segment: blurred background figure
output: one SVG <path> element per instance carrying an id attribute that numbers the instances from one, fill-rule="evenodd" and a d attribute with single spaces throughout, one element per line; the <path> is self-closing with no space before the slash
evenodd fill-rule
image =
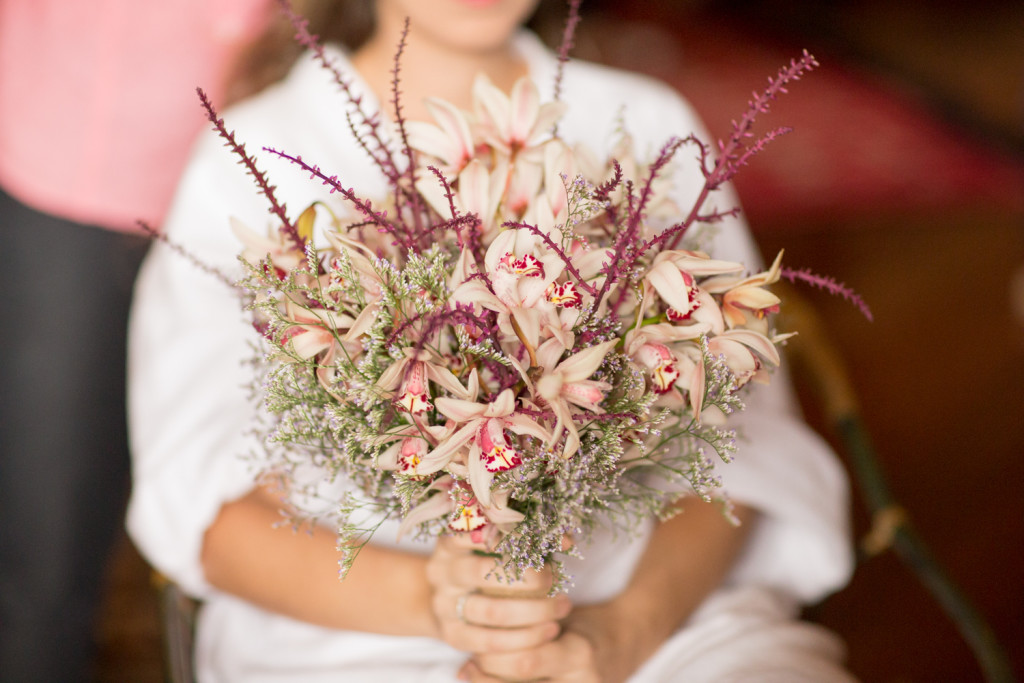
<path id="1" fill-rule="evenodd" d="M 89 680 L 95 615 L 111 545 L 121 525 L 129 478 L 124 413 L 124 337 L 131 285 L 148 240 L 137 234 L 137 219 L 158 228 L 194 138 L 205 122 L 193 89 L 204 86 L 216 102 L 224 102 L 226 75 L 250 37 L 262 31 L 270 6 L 269 0 L 166 0 L 152 4 L 128 0 L 87 3 L 71 0 L 0 0 L 0 252 L 7 264 L 0 271 L 0 319 L 5 327 L 0 343 L 0 680 L 31 683 Z"/>

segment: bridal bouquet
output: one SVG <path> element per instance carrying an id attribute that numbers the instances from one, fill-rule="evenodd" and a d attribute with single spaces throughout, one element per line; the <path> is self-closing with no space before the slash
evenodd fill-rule
<path id="1" fill-rule="evenodd" d="M 428 103 L 434 123 L 407 122 L 401 114 L 396 66 L 394 130 L 357 106 L 349 124 L 392 188 L 385 198 L 364 198 L 313 164 L 274 149 L 346 199 L 347 212 L 315 203 L 293 221 L 274 197 L 273 188 L 207 103 L 210 118 L 253 173 L 279 220 L 269 237 L 236 223 L 256 325 L 266 342 L 265 371 L 260 387 L 273 422 L 268 435 L 269 467 L 283 473 L 309 467 L 348 483 L 333 505 L 338 510 L 345 568 L 381 519 L 400 519 L 402 534 L 468 533 L 494 550 L 501 572 L 511 578 L 556 559 L 567 535 L 580 542 L 601 524 L 625 530 L 651 515 L 670 515 L 675 500 L 689 488 L 706 499 L 722 499 L 714 464 L 730 459 L 735 444 L 728 417 L 740 408 L 748 382 L 766 382 L 780 358 L 777 346 L 787 336 L 772 329 L 780 301 L 769 289 L 785 272 L 778 258 L 764 272 L 751 272 L 747 264 L 719 260 L 690 243 L 689 228 L 721 220 L 726 214 L 705 210 L 705 200 L 779 131 L 755 140 L 749 132 L 754 119 L 785 86 L 816 65 L 807 53 L 780 71 L 716 152 L 695 138 L 669 140 L 652 160 L 636 158 L 624 132 L 613 158 L 598 159 L 587 149 L 569 147 L 556 132 L 565 104 L 542 101 L 534 83 L 522 79 L 506 94 L 482 77 L 476 84 L 470 113 L 439 100 Z M 670 197 L 677 152 L 685 146 L 696 150 L 706 183 L 694 206 L 678 207 Z M 327 65 L 324 54 L 299 23 L 300 34 Z"/>

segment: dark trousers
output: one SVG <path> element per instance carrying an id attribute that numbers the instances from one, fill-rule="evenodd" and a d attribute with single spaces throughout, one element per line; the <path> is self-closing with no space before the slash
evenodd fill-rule
<path id="1" fill-rule="evenodd" d="M 122 522 L 129 479 L 125 413 L 125 337 L 132 282 L 146 247 L 146 239 L 73 223 L 35 211 L 0 191 L 0 582 L 0 682 L 88 681 L 96 609 L 111 545 Z"/>

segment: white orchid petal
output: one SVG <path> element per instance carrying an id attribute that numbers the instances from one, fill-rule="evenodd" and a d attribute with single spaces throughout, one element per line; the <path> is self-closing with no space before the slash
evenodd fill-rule
<path id="1" fill-rule="evenodd" d="M 600 366 L 606 354 L 617 344 L 617 340 L 610 340 L 587 348 L 571 356 L 557 366 L 556 371 L 563 376 L 564 382 L 574 382 L 589 378 Z"/>
<path id="2" fill-rule="evenodd" d="M 690 405 L 697 424 L 700 424 L 700 418 L 703 406 L 706 379 L 705 376 L 705 369 L 702 362 L 697 364 L 696 368 L 692 371 L 690 384 L 688 388 Z"/>
<path id="3" fill-rule="evenodd" d="M 457 422 L 462 423 L 477 419 L 485 415 L 488 405 L 472 401 L 446 397 L 438 397 L 435 401 L 435 407 L 441 413 Z"/>
<path id="4" fill-rule="evenodd" d="M 543 442 L 547 441 L 550 436 L 550 432 L 530 417 L 522 414 L 514 414 L 506 418 L 506 427 L 515 434 L 531 436 Z"/>
<path id="5" fill-rule="evenodd" d="M 369 330 L 375 320 L 380 306 L 376 304 L 370 304 L 363 309 L 352 323 L 348 331 L 343 337 L 343 341 L 355 341 Z"/>
<path id="6" fill-rule="evenodd" d="M 441 386 L 453 395 L 465 398 L 469 397 L 469 393 L 454 374 L 446 368 L 437 365 L 433 363 L 426 363 L 426 370 L 427 377 Z"/>
<path id="7" fill-rule="evenodd" d="M 386 369 L 378 379 L 376 385 L 386 391 L 392 391 L 397 389 L 404 375 L 407 366 L 409 362 L 409 358 L 403 358 L 398 360 Z"/>
<path id="8" fill-rule="evenodd" d="M 307 360 L 313 357 L 330 346 L 333 341 L 333 337 L 330 333 L 318 328 L 303 326 L 304 332 L 293 336 L 288 340 L 296 354 L 302 358 Z"/>
<path id="9" fill-rule="evenodd" d="M 444 468 L 458 451 L 473 439 L 479 426 L 479 422 L 475 420 L 462 427 L 425 456 L 416 467 L 416 473 L 421 475 L 430 474 Z"/>
<path id="10" fill-rule="evenodd" d="M 475 147 L 469 125 L 461 111 L 453 105 L 443 100 L 436 98 L 426 98 L 424 104 L 450 142 L 450 156 L 445 160 L 454 166 L 461 167 L 465 160 L 472 158 Z"/>
<path id="11" fill-rule="evenodd" d="M 469 479 L 474 494 L 481 505 L 485 507 L 491 504 L 490 486 L 493 479 L 493 474 L 487 470 L 482 460 L 480 447 L 475 443 L 470 448 L 468 461 Z"/>
<path id="12" fill-rule="evenodd" d="M 514 140 L 524 144 L 530 137 L 540 109 L 540 98 L 538 90 L 531 79 L 521 77 L 513 86 L 510 98 L 510 107 L 511 117 L 509 123 L 509 133 L 510 141 Z"/>
<path id="13" fill-rule="evenodd" d="M 400 539 L 418 525 L 424 522 L 448 515 L 453 510 L 453 503 L 450 497 L 443 491 L 435 494 L 419 505 L 411 509 L 399 526 L 397 537 Z"/>
<path id="14" fill-rule="evenodd" d="M 653 265 L 645 276 L 645 280 L 650 283 L 662 298 L 673 308 L 679 311 L 689 311 L 691 307 L 688 293 L 690 289 L 678 267 L 667 261 L 662 261 Z"/>
<path id="15" fill-rule="evenodd" d="M 489 222 L 493 215 L 490 211 L 489 191 L 490 177 L 488 171 L 479 160 L 473 159 L 465 167 L 459 176 L 458 192 L 462 209 L 467 213 L 475 213 L 485 223 Z"/>
<path id="16" fill-rule="evenodd" d="M 562 355 L 567 347 L 563 346 L 558 339 L 553 338 L 544 342 L 536 351 L 537 360 L 539 365 L 549 371 L 553 371 Z"/>
<path id="17" fill-rule="evenodd" d="M 716 339 L 728 339 L 737 341 L 754 350 L 762 357 L 775 365 L 780 365 L 781 359 L 777 347 L 765 336 L 753 331 L 747 330 L 730 330 L 715 338 Z"/>
<path id="18" fill-rule="evenodd" d="M 445 132 L 437 126 L 429 123 L 416 121 L 407 121 L 406 128 L 410 146 L 417 151 L 440 160 L 446 164 L 454 164 L 457 146 Z"/>
<path id="19" fill-rule="evenodd" d="M 474 103 L 478 105 L 478 114 L 484 115 L 489 121 L 491 130 L 502 140 L 509 140 L 509 111 L 510 105 L 509 98 L 485 76 L 481 74 L 475 81 L 473 87 Z"/>
<path id="20" fill-rule="evenodd" d="M 427 202 L 434 211 L 440 216 L 446 219 L 452 217 L 452 208 L 450 204 L 445 190 L 438 178 L 431 173 L 427 173 L 422 175 L 417 179 L 416 188 L 419 193 Z"/>
<path id="21" fill-rule="evenodd" d="M 499 395 L 488 407 L 485 412 L 488 417 L 495 418 L 504 417 L 512 414 L 515 409 L 515 398 L 512 389 L 504 389 Z"/>
<path id="22" fill-rule="evenodd" d="M 530 139 L 528 140 L 528 144 L 535 144 L 541 140 L 553 127 L 562 117 L 568 109 L 568 105 L 563 102 L 549 102 L 542 105 L 537 113 Z"/>

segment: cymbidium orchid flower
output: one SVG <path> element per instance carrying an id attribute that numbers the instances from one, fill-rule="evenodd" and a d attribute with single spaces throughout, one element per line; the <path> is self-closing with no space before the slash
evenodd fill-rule
<path id="1" fill-rule="evenodd" d="M 722 313 L 729 328 L 746 327 L 759 331 L 763 334 L 767 332 L 766 315 L 778 311 L 780 300 L 777 296 L 762 288 L 778 281 L 780 275 L 782 252 L 780 252 L 768 270 L 745 278 L 725 277 L 716 277 L 702 283 L 704 288 L 712 294 L 720 294 L 722 298 Z"/>
<path id="2" fill-rule="evenodd" d="M 282 344 L 287 343 L 300 358 L 310 359 L 329 349 L 340 335 L 347 331 L 354 321 L 349 316 L 322 309 L 314 309 L 301 306 L 290 300 L 286 304 L 286 319 L 295 323 L 285 328 L 281 340 Z"/>
<path id="3" fill-rule="evenodd" d="M 725 356 L 727 365 L 735 376 L 738 389 L 751 380 L 768 383 L 768 375 L 763 366 L 762 359 L 777 367 L 781 361 L 778 350 L 772 340 L 755 331 L 742 329 L 733 329 L 710 338 L 708 348 L 711 354 Z"/>
<path id="4" fill-rule="evenodd" d="M 552 448 L 565 433 L 565 442 L 562 452 L 563 457 L 571 457 L 579 449 L 579 434 L 574 422 L 571 404 L 599 414 L 604 410 L 598 405 L 612 387 L 606 382 L 589 379 L 600 366 L 608 352 L 617 344 L 617 340 L 603 342 L 587 348 L 559 361 L 565 350 L 555 338 L 541 345 L 537 352 L 537 359 L 542 372 L 534 387 L 537 398 L 554 412 L 556 421 L 547 444 Z"/>
<path id="5" fill-rule="evenodd" d="M 432 447 L 450 436 L 455 425 L 420 425 L 409 425 L 388 437 L 392 442 L 377 458 L 376 466 L 380 469 L 399 472 L 403 475 L 416 478 L 421 476 L 417 471 L 417 467 Z"/>
<path id="6" fill-rule="evenodd" d="M 503 152 L 509 156 L 529 156 L 531 151 L 547 139 L 554 124 L 565 113 L 565 104 L 560 102 L 549 102 L 541 104 L 538 89 L 529 78 L 521 78 L 515 83 L 509 96 L 497 88 L 486 76 L 481 74 L 475 81 L 473 87 L 473 98 L 478 136 L 494 149 Z"/>
<path id="7" fill-rule="evenodd" d="M 705 386 L 704 367 L 699 349 L 693 341 L 708 332 L 708 325 L 698 324 L 683 327 L 664 323 L 635 327 L 627 332 L 624 338 L 623 352 L 647 370 L 652 390 L 656 393 L 663 395 L 663 403 L 683 404 L 684 398 L 677 386 L 686 391 L 690 407 L 698 418 L 701 412 Z"/>
<path id="8" fill-rule="evenodd" d="M 739 272 L 743 268 L 742 264 L 715 260 L 700 252 L 684 251 L 666 251 L 658 254 L 644 277 L 645 283 L 654 289 L 667 305 L 666 317 L 673 322 L 684 323 L 695 321 L 710 323 L 716 329 L 717 305 L 712 304 L 711 310 L 698 311 L 703 308 L 708 309 L 709 298 L 702 295 L 704 288 L 698 285 L 696 278 Z"/>
<path id="9" fill-rule="evenodd" d="M 473 540 L 477 542 L 484 541 L 498 533 L 508 533 L 525 518 L 523 514 L 508 507 L 509 493 L 503 489 L 492 492 L 490 507 L 482 505 L 464 483 L 446 475 L 433 481 L 427 491 L 428 497 L 406 515 L 399 527 L 398 533 L 399 539 L 418 525 L 431 520 L 443 517 L 448 519 L 447 526 L 451 531 L 474 532 Z"/>
<path id="10" fill-rule="evenodd" d="M 443 360 L 430 350 L 422 349 L 418 351 L 412 347 L 406 347 L 403 351 L 404 356 L 387 368 L 377 381 L 377 386 L 395 399 L 397 405 L 410 414 L 419 415 L 432 409 L 428 380 L 433 381 L 456 396 L 467 396 L 467 390 L 449 370 L 443 366 Z"/>
<path id="11" fill-rule="evenodd" d="M 264 236 L 252 230 L 236 218 L 231 217 L 230 226 L 233 233 L 244 245 L 241 256 L 244 260 L 253 265 L 257 265 L 265 259 L 269 258 L 275 269 L 276 278 L 283 280 L 291 270 L 299 266 L 305 259 L 305 254 L 286 236 L 280 231 L 270 230 L 268 235 Z"/>
<path id="12" fill-rule="evenodd" d="M 564 263 L 557 255 L 548 253 L 538 257 L 528 253 L 519 255 L 510 250 L 516 239 L 516 231 L 506 230 L 498 235 L 491 244 L 485 256 L 485 270 L 492 285 L 491 289 L 480 279 L 465 280 L 452 294 L 452 302 L 478 305 L 498 313 L 499 324 L 504 334 L 521 336 L 522 341 L 534 348 L 538 347 L 541 327 L 541 311 L 536 305 L 543 301 L 547 288 L 563 271 Z"/>
<path id="13" fill-rule="evenodd" d="M 456 177 L 474 157 L 476 146 L 469 123 L 464 113 L 448 102 L 435 98 L 428 98 L 423 102 L 434 119 L 435 124 L 417 121 L 405 121 L 410 147 L 438 161 L 439 170 L 447 177 Z"/>
<path id="14" fill-rule="evenodd" d="M 490 486 L 494 473 L 512 468 L 521 462 L 521 457 L 504 436 L 505 429 L 515 434 L 531 436 L 543 442 L 550 434 L 532 418 L 516 411 L 516 403 L 512 390 L 505 390 L 491 403 L 477 403 L 475 394 L 467 400 L 444 397 L 436 399 L 437 410 L 460 426 L 457 430 L 423 458 L 417 467 L 417 474 L 429 474 L 445 468 L 462 449 L 468 447 L 466 458 L 470 483 L 475 496 L 485 507 L 490 505 Z M 471 388 L 475 388 L 475 382 L 471 382 Z"/>

